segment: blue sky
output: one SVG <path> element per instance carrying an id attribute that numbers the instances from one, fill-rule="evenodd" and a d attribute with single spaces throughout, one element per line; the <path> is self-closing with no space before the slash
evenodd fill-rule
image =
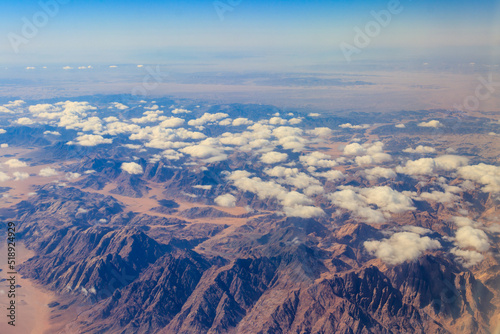
<path id="1" fill-rule="evenodd" d="M 35 15 L 43 10 L 40 4 L 58 0 L 14 1 L 2 5 L 0 16 L 0 64 L 11 65 L 72 64 L 85 63 L 91 64 L 162 63 L 177 61 L 195 62 L 232 59 L 269 61 L 278 59 L 291 64 L 308 64 L 344 61 L 339 45 L 343 42 L 353 44 L 355 27 L 364 28 L 373 18 L 369 12 L 388 9 L 388 1 L 324 1 L 220 0 L 227 6 L 222 21 L 212 0 L 188 1 L 73 0 L 59 6 L 58 13 L 48 19 L 48 23 L 40 27 L 35 35 L 24 39 L 15 53 L 9 40 L 14 35 L 22 37 L 23 17 L 32 22 Z M 497 54 L 500 44 L 500 1 L 460 1 L 400 0 L 402 11 L 392 16 L 391 22 L 372 38 L 370 44 L 354 57 L 354 61 L 373 59 L 395 60 L 415 56 L 446 59 L 450 55 L 473 59 Z"/>

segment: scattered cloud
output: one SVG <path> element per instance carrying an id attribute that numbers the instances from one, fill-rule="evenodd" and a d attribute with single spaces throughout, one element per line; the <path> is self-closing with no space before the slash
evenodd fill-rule
<path id="1" fill-rule="evenodd" d="M 357 217 L 369 223 L 382 223 L 387 221 L 391 213 L 402 213 L 408 211 L 412 211 L 416 209 L 413 205 L 413 201 L 405 195 L 387 186 L 383 186 L 368 188 L 358 188 L 350 186 L 340 186 L 340 190 L 328 195 L 328 197 L 334 205 L 352 212 Z M 372 208 L 371 205 L 376 205 L 377 209 Z"/>
<path id="2" fill-rule="evenodd" d="M 192 111 L 185 109 L 180 108 L 176 108 L 171 111 L 174 114 L 180 114 L 185 113 L 185 114 L 189 113 L 193 112 Z"/>
<path id="3" fill-rule="evenodd" d="M 222 119 L 228 117 L 229 115 L 225 113 L 218 113 L 212 114 L 208 113 L 204 113 L 200 118 L 188 121 L 188 125 L 193 126 L 202 126 L 208 123 L 212 123 Z"/>
<path id="4" fill-rule="evenodd" d="M 22 117 L 16 120 L 16 122 L 17 124 L 22 125 L 30 125 L 35 123 L 29 118 L 25 117 Z"/>
<path id="5" fill-rule="evenodd" d="M 484 256 L 480 253 L 476 251 L 472 250 L 465 250 L 457 248 L 454 248 L 449 251 L 456 256 L 459 263 L 460 263 L 465 267 L 471 267 L 476 265 L 480 263 L 484 260 Z"/>
<path id="6" fill-rule="evenodd" d="M 325 127 L 318 127 L 316 128 L 311 130 L 307 130 L 306 133 L 310 135 L 321 137 L 326 137 L 331 136 L 333 132 L 334 131 L 329 128 Z"/>
<path id="7" fill-rule="evenodd" d="M 422 122 L 417 125 L 417 126 L 421 127 L 425 127 L 438 128 L 444 126 L 439 122 L 441 121 L 435 120 L 431 120 L 427 122 Z"/>
<path id="8" fill-rule="evenodd" d="M 392 178 L 396 178 L 397 174 L 395 173 L 393 169 L 389 168 L 377 167 L 376 167 L 369 169 L 365 169 L 364 172 L 365 176 L 368 180 L 373 181 L 377 180 L 379 178 L 385 178 L 389 179 Z"/>
<path id="9" fill-rule="evenodd" d="M 55 131 L 46 131 L 42 134 L 47 135 L 61 136 L 61 134 L 59 132 Z"/>
<path id="10" fill-rule="evenodd" d="M 286 153 L 282 153 L 273 151 L 272 152 L 268 152 L 262 155 L 260 159 L 263 163 L 268 164 L 273 164 L 282 162 L 287 160 L 288 156 Z"/>
<path id="11" fill-rule="evenodd" d="M 253 123 L 254 122 L 246 118 L 237 118 L 232 121 L 232 125 L 235 126 L 252 125 Z"/>
<path id="12" fill-rule="evenodd" d="M 410 260 L 411 261 L 418 259 L 424 252 L 441 248 L 440 242 L 423 235 L 423 237 L 416 233 L 410 232 L 399 232 L 394 234 L 388 239 L 384 239 L 380 241 L 368 241 L 364 242 L 365 249 L 371 254 L 389 264 L 396 265 Z"/>
<path id="13" fill-rule="evenodd" d="M 458 169 L 458 173 L 463 179 L 474 181 L 484 186 L 482 189 L 483 192 L 487 192 L 500 193 L 500 167 L 492 165 L 481 163 L 481 164 L 470 166 L 463 166 Z"/>
<path id="14" fill-rule="evenodd" d="M 121 167 L 120 168 L 124 171 L 130 174 L 134 175 L 141 174 L 143 173 L 143 169 L 142 166 L 134 162 L 131 162 L 127 163 L 122 163 Z"/>
<path id="15" fill-rule="evenodd" d="M 475 228 L 471 226 L 463 226 L 458 229 L 455 236 L 456 243 L 458 247 L 463 248 L 473 248 L 481 252 L 487 251 L 490 247 L 489 240 L 485 232 L 479 229 Z"/>
<path id="16" fill-rule="evenodd" d="M 10 159 L 3 163 L 6 165 L 10 168 L 18 168 L 27 167 L 28 165 L 24 162 L 17 159 Z"/>
<path id="17" fill-rule="evenodd" d="M 10 176 L 9 178 L 8 174 L 4 173 L 5 172 L 0 171 L 0 182 L 4 182 L 10 180 Z"/>
<path id="18" fill-rule="evenodd" d="M 47 167 L 40 170 L 39 175 L 43 177 L 49 177 L 58 175 L 58 172 L 54 169 L 50 167 Z"/>
<path id="19" fill-rule="evenodd" d="M 120 110 L 124 110 L 129 109 L 129 107 L 121 103 L 116 102 L 112 102 L 111 104 L 113 108 L 119 109 Z"/>
<path id="20" fill-rule="evenodd" d="M 185 120 L 181 118 L 174 117 L 170 117 L 160 123 L 161 128 L 162 127 L 169 128 L 174 128 L 179 127 L 184 124 Z"/>
<path id="21" fill-rule="evenodd" d="M 20 172 L 17 171 L 13 173 L 14 179 L 15 181 L 19 181 L 27 179 L 30 175 L 28 174 L 30 173 Z"/>
<path id="22" fill-rule="evenodd" d="M 184 148 L 180 149 L 180 151 L 191 156 L 192 157 L 201 159 L 205 159 L 206 162 L 213 162 L 222 161 L 227 159 L 227 155 L 220 149 L 209 145 L 200 144 L 196 145 L 188 146 Z"/>
<path id="23" fill-rule="evenodd" d="M 95 146 L 101 144 L 108 144 L 112 143 L 113 139 L 107 139 L 101 136 L 101 135 L 85 134 L 87 135 L 82 135 L 75 138 L 77 142 L 76 143 L 77 145 L 91 147 L 91 146 Z M 72 142 L 68 142 L 68 144 L 75 144 Z"/>
<path id="24" fill-rule="evenodd" d="M 223 207 L 235 207 L 236 205 L 236 197 L 230 194 L 226 194 L 216 197 L 215 200 L 214 200 L 217 205 Z"/>
<path id="25" fill-rule="evenodd" d="M 347 123 L 339 125 L 340 128 L 359 129 L 366 129 L 370 127 L 370 125 L 369 124 L 353 125 L 350 123 Z"/>
<path id="26" fill-rule="evenodd" d="M 405 166 L 396 166 L 396 172 L 411 175 L 431 175 L 435 173 L 439 170 L 450 171 L 456 170 L 459 167 L 467 165 L 469 160 L 464 157 L 453 155 L 446 155 L 435 158 L 423 158 L 416 160 L 410 160 L 406 162 Z"/>
<path id="27" fill-rule="evenodd" d="M 404 149 L 403 152 L 408 153 L 419 153 L 423 154 L 430 153 L 435 153 L 436 151 L 433 147 L 418 145 L 415 149 L 411 148 Z"/>

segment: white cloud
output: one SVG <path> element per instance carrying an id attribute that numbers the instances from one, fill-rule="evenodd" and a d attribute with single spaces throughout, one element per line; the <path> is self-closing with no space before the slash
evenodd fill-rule
<path id="1" fill-rule="evenodd" d="M 0 134 L 3 134 L 7 132 L 5 129 L 1 129 L 0 127 Z"/>
<path id="2" fill-rule="evenodd" d="M 302 189 L 306 189 L 307 193 L 312 195 L 322 193 L 323 189 L 320 185 L 321 183 L 315 178 L 310 176 L 305 173 L 301 172 L 296 168 L 288 168 L 281 166 L 274 166 L 276 167 L 265 169 L 264 173 L 269 174 L 268 175 L 279 178 L 277 182 L 294 186 L 295 188 Z"/>
<path id="3" fill-rule="evenodd" d="M 481 163 L 481 164 L 470 166 L 463 166 L 458 169 L 458 174 L 463 178 L 467 180 L 471 180 L 483 185 L 482 192 L 491 192 L 496 193 L 500 192 L 500 167 Z"/>
<path id="4" fill-rule="evenodd" d="M 347 123 L 339 125 L 340 128 L 360 129 L 366 129 L 370 127 L 370 125 L 368 124 L 357 125 L 353 125 L 350 123 Z"/>
<path id="5" fill-rule="evenodd" d="M 3 163 L 6 165 L 10 168 L 18 168 L 27 167 L 28 165 L 24 162 L 17 159 L 10 159 Z"/>
<path id="6" fill-rule="evenodd" d="M 396 178 L 396 173 L 392 170 L 394 169 L 379 167 L 375 167 L 373 168 L 364 170 L 367 179 L 373 181 L 378 179 L 379 178 Z"/>
<path id="7" fill-rule="evenodd" d="M 349 186 L 341 186 L 339 191 L 332 193 L 327 196 L 333 204 L 339 207 L 350 211 L 359 218 L 369 223 L 381 223 L 386 222 L 387 218 L 390 217 L 390 213 L 400 213 L 415 210 L 412 200 L 405 195 L 387 186 L 382 186 L 370 188 L 357 188 Z M 377 206 L 377 211 L 369 206 L 373 204 Z"/>
<path id="8" fill-rule="evenodd" d="M 212 185 L 197 185 L 193 186 L 193 188 L 198 189 L 206 190 L 210 190 L 212 187 Z"/>
<path id="9" fill-rule="evenodd" d="M 250 173 L 243 171 L 235 171 L 227 178 L 233 181 L 234 184 L 239 190 L 251 192 L 258 195 L 259 199 L 274 198 L 283 197 L 287 192 L 285 188 L 275 182 L 271 181 L 263 181 L 257 177 L 249 178 Z"/>
<path id="10" fill-rule="evenodd" d="M 79 173 L 69 172 L 65 174 L 65 178 L 69 181 L 77 179 L 82 175 Z"/>
<path id="11" fill-rule="evenodd" d="M 345 146 L 343 151 L 345 155 L 357 156 L 354 161 L 359 165 L 373 164 L 386 162 L 392 160 L 392 157 L 388 154 L 383 152 L 383 148 L 384 144 L 379 141 L 372 143 L 366 143 L 362 145 L 358 143 L 352 143 Z"/>
<path id="12" fill-rule="evenodd" d="M 318 113 L 309 113 L 308 116 L 311 117 L 318 117 L 321 115 Z"/>
<path id="13" fill-rule="evenodd" d="M 110 116 L 103 119 L 103 120 L 108 123 L 117 122 L 120 120 L 116 117 L 114 116 Z"/>
<path id="14" fill-rule="evenodd" d="M 218 125 L 221 126 L 228 126 L 232 124 L 232 120 L 231 118 L 227 118 L 225 119 L 224 119 L 218 122 Z"/>
<path id="15" fill-rule="evenodd" d="M 40 170 L 39 175 L 43 177 L 49 177 L 58 175 L 58 172 L 54 169 L 50 167 L 47 167 Z"/>
<path id="16" fill-rule="evenodd" d="M 324 172 L 320 172 L 314 173 L 314 176 L 322 178 L 325 178 L 330 181 L 334 182 L 345 178 L 345 176 L 341 171 L 335 170 L 331 170 Z"/>
<path id="17" fill-rule="evenodd" d="M 142 146 L 143 145 L 127 144 L 123 144 L 122 146 L 133 150 L 137 150 L 141 148 Z"/>
<path id="18" fill-rule="evenodd" d="M 484 260 L 484 256 L 480 253 L 472 250 L 464 250 L 456 248 L 452 248 L 450 252 L 456 256 L 459 263 L 460 263 L 466 267 L 470 267 L 474 266 L 478 264 Z"/>
<path id="19" fill-rule="evenodd" d="M 406 127 L 405 124 L 401 123 L 397 124 L 394 126 L 397 128 L 405 128 Z"/>
<path id="20" fill-rule="evenodd" d="M 99 135 L 87 134 L 76 137 L 77 143 L 75 144 L 82 146 L 95 146 L 101 144 L 108 144 L 112 143 L 113 139 L 106 139 Z M 70 144 L 71 142 L 67 143 Z"/>
<path id="21" fill-rule="evenodd" d="M 287 216 L 292 217 L 309 218 L 320 217 L 325 215 L 325 212 L 320 208 L 312 206 L 298 205 L 296 205 L 292 207 L 284 206 L 283 210 Z"/>
<path id="22" fill-rule="evenodd" d="M 5 172 L 0 171 L 0 182 L 4 182 L 10 180 L 10 176 L 9 178 L 8 174 L 4 173 Z"/>
<path id="23" fill-rule="evenodd" d="M 1 145 L 0 143 L 0 148 L 8 148 L 9 146 L 10 145 L 6 143 L 2 143 Z"/>
<path id="24" fill-rule="evenodd" d="M 61 134 L 59 132 L 55 131 L 43 131 L 45 132 L 42 134 L 47 135 L 61 136 Z"/>
<path id="25" fill-rule="evenodd" d="M 134 162 L 131 162 L 127 163 L 122 163 L 121 167 L 120 168 L 126 172 L 133 175 L 140 174 L 144 173 L 143 172 L 143 170 L 142 166 Z"/>
<path id="26" fill-rule="evenodd" d="M 302 119 L 300 118 L 292 118 L 288 120 L 288 123 L 292 125 L 300 124 L 302 121 Z"/>
<path id="27" fill-rule="evenodd" d="M 467 165 L 469 163 L 469 159 L 465 157 L 453 155 L 445 155 L 434 158 L 434 160 L 438 169 L 448 171 L 456 170 L 459 167 Z"/>
<path id="28" fill-rule="evenodd" d="M 366 150 L 363 146 L 358 143 L 352 143 L 345 146 L 343 152 L 347 155 L 360 155 L 365 153 L 366 151 Z"/>
<path id="29" fill-rule="evenodd" d="M 440 203 L 452 203 L 457 202 L 459 201 L 459 197 L 450 192 L 445 192 L 433 191 L 431 192 L 422 192 L 419 197 L 419 199 L 428 200 L 434 201 Z"/>
<path id="30" fill-rule="evenodd" d="M 480 225 L 469 218 L 465 217 L 458 217 L 458 216 L 452 218 L 453 222 L 459 227 L 467 226 L 471 226 L 476 227 Z"/>
<path id="31" fill-rule="evenodd" d="M 188 121 L 188 125 L 193 126 L 200 126 L 204 125 L 208 123 L 212 123 L 222 119 L 228 117 L 229 115 L 225 113 L 218 113 L 212 114 L 208 113 L 204 113 L 200 118 L 193 120 Z"/>
<path id="32" fill-rule="evenodd" d="M 394 213 L 401 213 L 407 211 L 411 211 L 416 209 L 413 205 L 412 200 L 403 194 L 387 186 L 378 186 L 380 187 L 366 188 L 361 188 L 358 190 L 360 195 L 364 196 L 366 203 L 371 204 L 377 205 L 380 209 Z"/>
<path id="33" fill-rule="evenodd" d="M 322 209 L 311 206 L 312 200 L 305 195 L 295 191 L 289 192 L 282 186 L 273 181 L 263 181 L 257 177 L 250 178 L 251 175 L 248 171 L 233 171 L 227 178 L 233 182 L 235 187 L 242 191 L 247 191 L 256 194 L 259 199 L 275 198 L 283 205 L 285 214 L 289 216 L 303 217 L 305 218 L 325 215 Z"/>
<path id="34" fill-rule="evenodd" d="M 386 221 L 385 215 L 381 212 L 373 209 L 368 206 L 364 198 L 356 193 L 353 189 L 343 189 L 327 196 L 332 202 L 335 205 L 341 208 L 351 211 L 357 217 L 369 223 L 382 223 Z"/>
<path id="35" fill-rule="evenodd" d="M 488 250 L 490 246 L 489 244 L 489 240 L 485 232 L 479 229 L 474 228 L 470 226 L 463 226 L 458 229 L 455 236 L 456 244 L 461 248 L 470 248 L 468 247 L 474 248 L 478 251 L 482 252 Z"/>
<path id="36" fill-rule="evenodd" d="M 135 124 L 130 124 L 122 122 L 118 122 L 117 121 L 106 124 L 106 130 L 102 133 L 104 134 L 108 134 L 114 136 L 125 133 L 135 133 L 140 131 L 141 127 Z"/>
<path id="37" fill-rule="evenodd" d="M 294 152 L 299 152 L 303 151 L 307 142 L 307 140 L 299 136 L 286 136 L 278 139 L 278 144 L 282 146 L 283 148 L 284 149 L 291 150 Z"/>
<path id="38" fill-rule="evenodd" d="M 335 160 L 331 160 L 331 156 L 325 154 L 317 151 L 306 154 L 308 155 L 303 155 L 299 157 L 299 161 L 303 163 L 304 165 L 318 167 L 330 168 L 336 166 L 337 166 L 337 162 Z"/>
<path id="39" fill-rule="evenodd" d="M 441 248 L 441 244 L 437 240 L 433 240 L 426 236 L 423 237 L 416 233 L 408 232 L 399 232 L 394 234 L 388 239 L 384 239 L 381 241 L 368 241 L 364 242 L 364 246 L 368 252 L 387 263 L 394 265 L 410 260 L 415 260 L 427 251 Z"/>
<path id="40" fill-rule="evenodd" d="M 24 125 L 30 125 L 35 123 L 30 119 L 26 117 L 22 117 L 17 120 L 16 121 L 17 124 Z"/>
<path id="41" fill-rule="evenodd" d="M 316 136 L 321 137 L 326 137 L 331 136 L 333 132 L 330 128 L 324 127 L 318 127 L 316 128 L 311 130 L 307 130 L 306 132 L 307 134 Z"/>
<path id="42" fill-rule="evenodd" d="M 395 167 L 398 173 L 402 173 L 410 175 L 431 175 L 440 170 L 451 171 L 456 169 L 467 164 L 468 163 L 468 159 L 464 157 L 452 155 L 446 155 L 435 158 L 423 158 L 416 160 L 412 161 L 412 160 L 407 161 L 404 167 L 400 166 Z"/>
<path id="43" fill-rule="evenodd" d="M 188 154 L 193 157 L 203 159 L 207 162 L 213 162 L 222 161 L 227 159 L 227 155 L 220 149 L 209 145 L 199 144 L 201 145 L 196 145 L 188 146 L 179 150 L 182 152 Z"/>
<path id="44" fill-rule="evenodd" d="M 111 103 L 112 107 L 113 107 L 120 110 L 124 110 L 129 108 L 129 107 L 121 103 L 115 102 L 113 102 Z"/>
<path id="45" fill-rule="evenodd" d="M 253 123 L 254 122 L 246 118 L 237 118 L 233 120 L 232 123 L 233 126 L 252 125 Z"/>
<path id="46" fill-rule="evenodd" d="M 431 120 L 427 122 L 422 122 L 417 125 L 417 126 L 422 127 L 427 127 L 438 128 L 444 126 L 439 122 L 441 121 L 435 120 Z"/>
<path id="47" fill-rule="evenodd" d="M 248 144 L 248 140 L 249 140 L 247 136 L 239 134 L 235 134 L 227 132 L 222 134 L 222 135 L 219 139 L 220 142 L 225 145 L 230 145 L 243 146 L 247 144 Z"/>
<path id="48" fill-rule="evenodd" d="M 145 116 L 138 118 L 130 118 L 131 122 L 139 124 L 149 123 L 153 123 L 158 121 L 159 119 L 159 115 L 160 113 L 148 111 L 144 112 L 146 113 L 143 113 Z"/>
<path id="49" fill-rule="evenodd" d="M 15 181 L 19 181 L 27 179 L 30 175 L 29 174 L 24 172 L 19 172 L 17 171 L 13 173 L 14 179 Z"/>
<path id="50" fill-rule="evenodd" d="M 299 172 L 300 171 L 296 168 L 289 168 L 281 166 L 274 166 L 276 167 L 264 169 L 264 173 L 268 175 L 275 177 L 279 177 L 283 178 L 285 177 L 296 176 Z"/>
<path id="51" fill-rule="evenodd" d="M 162 127 L 169 128 L 173 128 L 178 127 L 184 124 L 185 120 L 181 118 L 174 117 L 170 117 L 159 124 Z"/>
<path id="52" fill-rule="evenodd" d="M 430 153 L 435 153 L 436 151 L 433 147 L 418 145 L 415 149 L 411 148 L 404 149 L 403 152 L 408 153 L 419 153 L 423 154 Z"/>
<path id="53" fill-rule="evenodd" d="M 355 156 L 360 155 L 372 155 L 383 152 L 383 149 L 384 143 L 379 141 L 378 142 L 368 143 L 361 145 L 358 143 L 352 143 L 345 146 L 343 152 L 346 155 L 351 155 Z"/>
<path id="54" fill-rule="evenodd" d="M 174 114 L 189 113 L 193 112 L 192 111 L 185 109 L 180 108 L 176 108 L 171 111 Z"/>
<path id="55" fill-rule="evenodd" d="M 3 105 L 4 107 L 9 108 L 19 108 L 23 106 L 26 102 L 22 100 L 15 100 L 13 101 L 9 101 L 9 103 Z"/>
<path id="56" fill-rule="evenodd" d="M 411 225 L 406 225 L 401 227 L 402 230 L 405 231 L 420 234 L 418 235 L 423 235 L 428 234 L 433 232 L 433 231 L 429 229 Z"/>
<path id="57" fill-rule="evenodd" d="M 287 122 L 286 120 L 281 118 L 282 117 L 271 117 L 273 118 L 269 119 L 269 123 L 273 125 L 283 125 L 287 124 Z"/>
<path id="58" fill-rule="evenodd" d="M 282 153 L 273 151 L 272 152 L 268 152 L 262 155 L 260 159 L 263 163 L 269 164 L 273 164 L 285 161 L 287 160 L 288 156 L 286 153 Z"/>
<path id="59" fill-rule="evenodd" d="M 60 107 L 50 104 L 35 104 L 37 105 L 32 105 L 28 107 L 28 110 L 32 113 L 34 114 L 47 113 L 59 112 L 61 109 Z"/>
<path id="60" fill-rule="evenodd" d="M 13 113 L 15 112 L 3 106 L 0 106 L 0 113 Z"/>
<path id="61" fill-rule="evenodd" d="M 217 205 L 223 207 L 235 207 L 236 203 L 236 197 L 230 194 L 226 194 L 218 196 L 215 200 L 214 200 Z"/>
<path id="62" fill-rule="evenodd" d="M 392 159 L 392 158 L 389 154 L 385 153 L 375 153 L 371 155 L 369 155 L 359 156 L 355 158 L 355 162 L 360 166 L 364 165 L 377 164 L 389 161 L 393 160 Z"/>

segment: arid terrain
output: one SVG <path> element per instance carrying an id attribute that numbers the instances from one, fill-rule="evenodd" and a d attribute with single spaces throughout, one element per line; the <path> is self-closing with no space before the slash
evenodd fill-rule
<path id="1" fill-rule="evenodd" d="M 71 100 L 9 101 L 0 115 L 0 209 L 2 242 L 7 239 L 7 222 L 16 222 L 19 327 L 14 330 L 2 321 L 1 333 L 425 333 L 500 333 L 500 159 L 500 113 L 469 113 L 435 110 L 370 113 L 351 112 L 324 114 L 248 104 L 204 104 L 199 101 L 159 98 L 153 101 L 120 100 L 121 96 L 96 96 Z M 2 243 L 1 256 L 0 306 L 5 309 L 6 248 Z"/>

